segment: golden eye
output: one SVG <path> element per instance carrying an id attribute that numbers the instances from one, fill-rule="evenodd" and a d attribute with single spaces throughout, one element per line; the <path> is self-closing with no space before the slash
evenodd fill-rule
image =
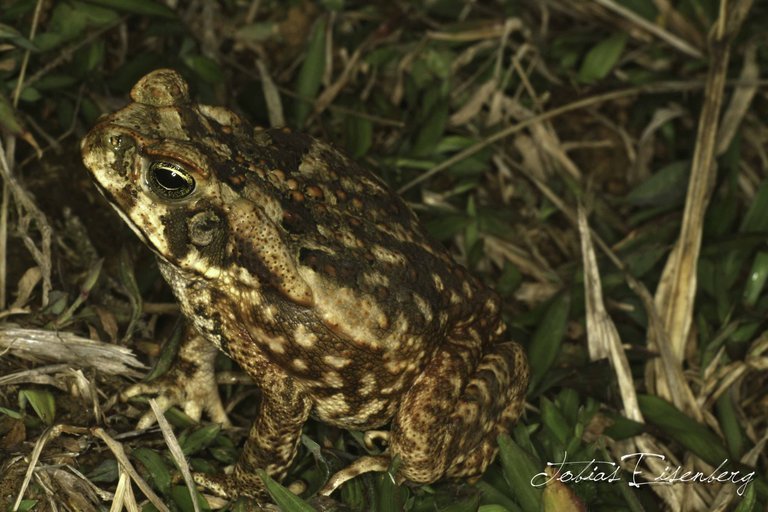
<path id="1" fill-rule="evenodd" d="M 148 183 L 151 189 L 162 198 L 169 199 L 181 199 L 191 194 L 195 187 L 195 181 L 190 174 L 175 163 L 162 161 L 152 162 L 149 168 L 148 177 Z"/>

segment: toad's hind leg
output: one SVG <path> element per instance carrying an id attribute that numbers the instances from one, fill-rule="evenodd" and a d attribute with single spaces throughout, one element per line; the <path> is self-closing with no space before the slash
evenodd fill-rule
<path id="1" fill-rule="evenodd" d="M 390 449 L 392 454 L 400 457 L 399 475 L 410 481 L 428 483 L 444 477 L 470 477 L 482 474 L 496 455 L 498 435 L 507 431 L 521 413 L 528 380 L 528 366 L 521 346 L 511 342 L 486 345 L 486 352 L 476 364 L 477 358 L 466 344 L 448 342 L 442 347 L 405 397 L 393 421 Z"/>

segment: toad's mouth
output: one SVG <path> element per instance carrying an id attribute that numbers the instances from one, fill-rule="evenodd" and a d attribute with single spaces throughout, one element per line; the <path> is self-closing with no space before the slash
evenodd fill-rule
<path id="1" fill-rule="evenodd" d="M 159 255 L 160 254 L 155 245 L 151 240 L 136 224 L 118 205 L 114 196 L 110 190 L 101 183 L 98 179 L 94 179 L 93 181 L 97 189 L 114 210 L 129 227 L 139 238 L 142 242 L 154 252 Z"/>

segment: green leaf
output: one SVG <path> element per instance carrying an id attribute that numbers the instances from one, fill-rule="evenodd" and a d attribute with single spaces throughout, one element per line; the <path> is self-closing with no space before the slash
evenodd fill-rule
<path id="1" fill-rule="evenodd" d="M 447 135 L 442 138 L 436 148 L 436 152 L 441 153 L 451 153 L 463 150 L 479 142 L 477 138 L 460 135 Z"/>
<path id="2" fill-rule="evenodd" d="M 691 163 L 687 160 L 674 162 L 660 169 L 649 178 L 633 189 L 626 197 L 626 201 L 630 204 L 636 206 L 657 205 L 669 208 L 682 203 L 685 196 L 687 180 Z"/>
<path id="3" fill-rule="evenodd" d="M 305 501 L 300 498 L 271 478 L 263 469 L 258 469 L 257 473 L 264 483 L 270 495 L 283 512 L 313 512 L 316 510 Z"/>
<path id="4" fill-rule="evenodd" d="M 96 283 L 101 272 L 103 264 L 103 259 L 98 259 L 91 265 L 86 276 L 79 293 L 68 307 L 53 323 L 56 328 L 60 328 L 70 322 L 75 312 L 86 299 L 93 287 Z"/>
<path id="5" fill-rule="evenodd" d="M 499 456 L 505 478 L 515 497 L 525 512 L 539 512 L 542 495 L 542 491 L 539 487 L 532 485 L 532 478 L 541 472 L 527 452 L 526 452 L 511 439 L 509 435 L 504 434 L 498 437 L 499 451 Z"/>
<path id="6" fill-rule="evenodd" d="M 622 440 L 639 435 L 644 432 L 645 428 L 643 424 L 627 418 L 619 414 L 612 413 L 604 414 L 611 420 L 604 432 L 608 436 L 617 440 Z"/>
<path id="7" fill-rule="evenodd" d="M 468 196 L 466 209 L 467 215 L 473 222 L 468 223 L 464 231 L 465 245 L 468 249 L 476 246 L 480 236 L 477 219 L 477 212 L 474 197 L 474 195 Z"/>
<path id="8" fill-rule="evenodd" d="M 22 419 L 23 415 L 19 412 L 14 410 L 3 407 L 0 407 L 0 413 L 4 414 L 14 419 Z"/>
<path id="9" fill-rule="evenodd" d="M 364 60 L 367 63 L 372 66 L 379 66 L 399 61 L 401 55 L 397 49 L 391 46 L 382 46 L 371 50 L 365 55 Z"/>
<path id="10" fill-rule="evenodd" d="M 297 98 L 295 103 L 294 116 L 294 123 L 298 128 L 303 126 L 312 109 L 314 100 L 320 87 L 326 64 L 325 59 L 326 49 L 325 45 L 326 39 L 326 19 L 322 16 L 315 24 L 309 42 L 306 56 L 299 73 L 296 89 Z"/>
<path id="11" fill-rule="evenodd" d="M 24 49 L 32 51 L 36 51 L 38 50 L 37 46 L 22 35 L 18 30 L 11 26 L 1 23 L 0 24 L 0 39 L 9 39 L 18 46 Z"/>
<path id="12" fill-rule="evenodd" d="M 48 25 L 48 31 L 39 35 L 34 42 L 43 52 L 49 50 L 81 36 L 88 27 L 94 27 L 103 26 L 113 22 L 118 19 L 117 14 L 111 10 L 81 2 L 57 2 Z"/>
<path id="13" fill-rule="evenodd" d="M 755 305 L 762 294 L 768 275 L 768 252 L 759 251 L 755 256 L 752 266 L 748 275 L 743 294 L 743 300 L 744 304 L 751 307 Z"/>
<path id="14" fill-rule="evenodd" d="M 754 232 L 763 232 L 768 231 L 768 180 L 764 180 L 761 184 L 750 205 L 749 209 L 744 217 L 740 230 L 745 233 Z"/>
<path id="15" fill-rule="evenodd" d="M 522 274 L 516 266 L 507 260 L 505 259 L 503 271 L 496 285 L 496 289 L 502 297 L 510 297 L 522 282 Z"/>
<path id="16" fill-rule="evenodd" d="M 12 133 L 10 134 L 18 135 L 23 132 L 23 127 L 16 117 L 15 110 L 10 101 L 1 89 L 0 92 L 0 129 Z"/>
<path id="17" fill-rule="evenodd" d="M 25 407 L 26 403 L 30 404 L 37 415 L 45 424 L 49 426 L 53 424 L 55 417 L 56 408 L 55 403 L 55 399 L 52 393 L 43 389 L 28 389 L 20 391 L 19 396 L 19 402 L 22 409 Z"/>
<path id="18" fill-rule="evenodd" d="M 445 241 L 450 239 L 458 233 L 465 229 L 473 220 L 463 213 L 443 213 L 436 217 L 426 222 L 425 226 L 428 232 L 439 241 Z"/>
<path id="19" fill-rule="evenodd" d="M 119 477 L 118 465 L 116 460 L 112 458 L 109 458 L 104 460 L 92 470 L 87 475 L 89 479 L 94 482 L 111 483 L 117 482 Z"/>
<path id="20" fill-rule="evenodd" d="M 743 205 L 743 201 L 736 189 L 732 179 L 730 179 L 713 194 L 713 199 L 707 209 L 704 221 L 704 238 L 707 239 L 711 237 L 723 237 L 733 233 L 736 225 L 742 215 Z"/>
<path id="21" fill-rule="evenodd" d="M 105 44 L 103 40 L 98 40 L 86 48 L 83 53 L 78 53 L 78 56 L 81 60 L 83 71 L 88 72 L 96 70 L 103 61 L 106 49 L 105 48 Z"/>
<path id="22" fill-rule="evenodd" d="M 755 487 L 754 485 L 747 485 L 744 493 L 744 497 L 739 504 L 734 510 L 734 512 L 755 512 L 758 510 L 757 505 L 757 499 Z M 737 494 L 741 488 L 741 487 L 737 488 Z"/>
<path id="23" fill-rule="evenodd" d="M 648 421 L 662 428 L 665 433 L 705 461 L 716 467 L 729 458 L 729 454 L 718 437 L 705 426 L 692 419 L 668 402 L 658 397 L 649 395 L 638 395 L 638 400 L 642 413 Z"/>
<path id="24" fill-rule="evenodd" d="M 50 23 L 48 32 L 41 35 L 36 41 L 43 51 L 48 50 L 64 42 L 78 37 L 85 29 L 87 25 L 87 19 L 83 16 L 79 15 L 77 8 L 71 3 L 68 2 L 64 3 L 60 3 L 54 8 Z M 42 36 L 49 36 L 51 39 L 43 39 Z"/>
<path id="25" fill-rule="evenodd" d="M 443 49 L 439 50 L 435 48 L 427 48 L 426 50 L 419 53 L 420 60 L 422 60 L 429 71 L 436 77 L 442 80 L 446 80 L 450 78 L 452 71 L 452 67 L 456 59 L 456 55 L 449 51 Z"/>
<path id="26" fill-rule="evenodd" d="M 746 441 L 740 423 L 732 396 L 727 392 L 719 397 L 716 403 L 716 407 L 720 426 L 728 448 L 732 458 L 738 460 L 745 451 Z"/>
<path id="27" fill-rule="evenodd" d="M 490 484 L 486 480 L 481 480 L 474 485 L 480 492 L 485 503 L 493 503 L 486 505 L 479 506 L 478 512 L 490 512 L 499 510 L 502 512 L 522 512 L 520 507 L 513 500 L 508 497 L 500 490 Z"/>
<path id="28" fill-rule="evenodd" d="M 155 487 L 163 494 L 168 494 L 171 488 L 172 479 L 170 470 L 162 456 L 153 450 L 142 447 L 132 451 L 132 456 L 139 460 L 145 468 L 150 476 L 150 480 L 154 483 Z"/>
<path id="29" fill-rule="evenodd" d="M 154 0 L 86 0 L 90 3 L 101 5 L 129 13 L 166 18 L 176 18 L 174 11 L 163 4 Z"/>
<path id="30" fill-rule="evenodd" d="M 279 33 L 279 27 L 277 23 L 273 21 L 263 21 L 242 26 L 235 31 L 235 38 L 242 41 L 261 42 L 266 41 L 273 37 Z"/>
<path id="31" fill-rule="evenodd" d="M 434 106 L 417 133 L 415 142 L 410 155 L 417 157 L 421 157 L 430 156 L 436 153 L 436 148 L 443 136 L 449 115 L 449 107 L 447 102 L 442 101 Z"/>
<path id="32" fill-rule="evenodd" d="M 27 512 L 33 510 L 38 501 L 36 500 L 25 499 L 20 502 L 19 506 L 16 510 L 19 512 Z"/>
<path id="33" fill-rule="evenodd" d="M 188 55 L 183 57 L 184 63 L 199 77 L 204 81 L 208 83 L 217 83 L 222 81 L 223 73 L 221 69 L 217 63 L 211 59 L 201 55 L 196 54 L 194 55 Z"/>
<path id="34" fill-rule="evenodd" d="M 563 293 L 554 298 L 547 307 L 544 316 L 532 338 L 528 351 L 529 361 L 531 368 L 531 378 L 530 389 L 534 389 L 549 369 L 559 353 L 561 343 L 566 331 L 568 317 L 570 310 L 570 294 Z"/>
<path id="35" fill-rule="evenodd" d="M 324 8 L 330 11 L 338 12 L 342 11 L 345 7 L 345 0 L 321 0 L 321 4 L 322 4 Z"/>
<path id="36" fill-rule="evenodd" d="M 558 394 L 555 399 L 555 403 L 557 407 L 565 417 L 566 421 L 570 424 L 585 420 L 584 423 L 588 422 L 591 417 L 580 417 L 580 415 L 586 414 L 589 409 L 582 405 L 578 394 L 574 389 L 568 388 L 563 388 Z"/>
<path id="37" fill-rule="evenodd" d="M 195 489 L 190 490 L 187 486 L 177 485 L 171 488 L 171 493 L 174 503 L 178 505 L 182 512 L 195 512 L 190 494 L 190 492 L 194 493 L 197 503 L 202 511 L 210 511 L 211 509 L 204 497 Z"/>
<path id="38" fill-rule="evenodd" d="M 568 442 L 572 435 L 572 431 L 569 423 L 561 411 L 557 408 L 553 402 L 542 396 L 541 403 L 541 417 L 544 427 L 553 434 L 554 438 L 561 446 L 565 446 Z"/>
<path id="39" fill-rule="evenodd" d="M 615 65 L 623 52 L 627 38 L 627 34 L 623 32 L 614 35 L 602 41 L 593 47 L 587 54 L 581 66 L 578 76 L 579 80 L 584 83 L 593 83 L 605 77 Z"/>
<path id="40" fill-rule="evenodd" d="M 667 247 L 659 244 L 653 246 L 637 248 L 633 251 L 628 251 L 624 260 L 631 274 L 637 278 L 641 277 L 653 268 L 659 262 L 664 258 L 670 249 Z"/>
<path id="41" fill-rule="evenodd" d="M 28 86 L 21 90 L 20 99 L 25 102 L 35 102 L 41 99 L 43 96 L 35 87 Z"/>
<path id="42" fill-rule="evenodd" d="M 15 38 L 22 37 L 21 33 L 18 30 L 11 26 L 0 22 L 0 39 L 11 39 Z"/>
<path id="43" fill-rule="evenodd" d="M 654 21 L 658 15 L 658 10 L 652 0 L 619 0 L 617 3 L 626 7 L 650 21 Z"/>
<path id="44" fill-rule="evenodd" d="M 118 20 L 118 16 L 113 10 L 93 5 L 89 5 L 85 2 L 72 2 L 74 9 L 74 14 L 80 17 L 90 26 L 103 26 Z"/>
<path id="45" fill-rule="evenodd" d="M 459 500 L 450 500 L 447 505 L 445 505 L 439 508 L 440 512 L 477 512 L 479 503 L 480 496 L 476 495 L 472 495 L 466 496 Z M 394 512 L 399 512 L 403 508 L 401 507 L 392 511 Z"/>
<path id="46" fill-rule="evenodd" d="M 184 442 L 180 441 L 183 453 L 186 455 L 194 454 L 202 450 L 211 444 L 216 438 L 221 430 L 221 426 L 218 424 L 211 424 L 198 429 L 184 439 Z"/>
<path id="47" fill-rule="evenodd" d="M 344 119 L 345 137 L 346 147 L 354 158 L 359 158 L 365 155 L 372 145 L 373 127 L 370 120 L 356 115 L 347 115 Z"/>
<path id="48" fill-rule="evenodd" d="M 131 338 L 141 319 L 143 312 L 143 299 L 138 284 L 135 272 L 136 267 L 132 257 L 126 247 L 122 247 L 119 254 L 118 266 L 120 282 L 131 306 L 129 321 L 123 337 L 123 341 L 127 341 Z M 150 380 L 156 376 L 154 368 L 146 378 Z M 180 326 L 176 324 L 176 329 L 173 333 L 179 336 Z M 170 363 L 164 368 L 166 369 L 170 367 Z M 178 348 L 178 341 L 174 348 Z M 177 320 L 177 324 L 182 323 Z M 159 366 L 160 360 L 156 366 Z"/>
<path id="49" fill-rule="evenodd" d="M 370 508 L 379 512 L 399 512 L 405 509 L 404 503 L 407 495 L 407 491 L 404 486 L 399 486 L 394 483 L 390 472 L 393 471 L 392 466 L 399 465 L 399 457 L 393 463 L 388 472 L 379 473 L 372 476 L 375 497 L 374 506 Z"/>

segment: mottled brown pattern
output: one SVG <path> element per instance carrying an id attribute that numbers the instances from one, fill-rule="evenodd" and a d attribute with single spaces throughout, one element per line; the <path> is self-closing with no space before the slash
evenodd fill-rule
<path id="1" fill-rule="evenodd" d="M 401 456 L 400 478 L 427 483 L 445 477 L 469 477 L 481 474 L 496 454 L 495 437 L 519 417 L 527 380 L 527 363 L 519 346 L 506 340 L 497 296 L 452 260 L 445 249 L 426 235 L 412 210 L 376 177 L 330 145 L 285 129 L 257 129 L 224 108 L 191 104 L 184 80 L 172 70 L 158 70 L 144 77 L 130 93 L 134 102 L 100 121 L 82 142 L 83 158 L 100 189 L 135 232 L 157 254 L 162 272 L 196 331 L 239 363 L 263 391 L 260 410 L 233 475 L 216 479 L 197 477 L 198 481 L 226 495 L 263 495 L 263 485 L 253 474 L 256 467 L 282 479 L 296 453 L 302 425 L 310 415 L 339 427 L 366 430 L 392 423 L 388 454 Z M 383 469 L 382 458 L 363 458 L 345 473 L 335 476 L 333 486 L 363 471 Z"/>

